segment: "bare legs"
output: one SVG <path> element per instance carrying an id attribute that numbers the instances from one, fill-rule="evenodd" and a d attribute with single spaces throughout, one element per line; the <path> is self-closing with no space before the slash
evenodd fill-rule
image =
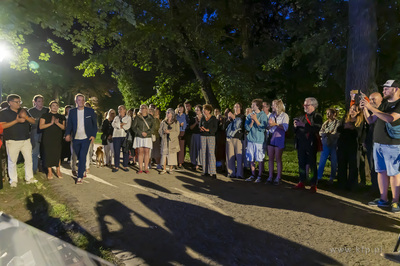
<path id="1" fill-rule="evenodd" d="M 378 182 L 381 198 L 383 200 L 388 201 L 388 196 L 389 182 L 392 189 L 392 192 L 393 202 L 399 202 L 400 190 L 400 174 L 391 177 L 387 176 L 387 171 L 382 171 L 384 172 L 378 172 Z"/>
<path id="2" fill-rule="evenodd" d="M 52 167 L 48 167 L 48 172 L 47 176 L 48 180 L 54 179 L 53 178 L 53 174 L 52 169 L 53 171 Z M 58 178 L 62 178 L 62 176 L 60 168 L 61 161 L 60 160 L 59 164 L 56 169 L 56 173 L 58 177 Z"/>
<path id="3" fill-rule="evenodd" d="M 277 167 L 277 177 L 278 181 L 281 177 L 282 175 L 282 159 L 283 149 L 276 147 L 272 146 L 268 146 L 269 166 L 269 177 L 272 178 L 273 178 L 274 170 L 274 160 L 276 161 Z"/>
<path id="4" fill-rule="evenodd" d="M 252 176 L 255 176 L 255 162 L 251 162 L 250 166 L 252 174 Z M 263 168 L 262 166 L 263 162 L 259 162 L 259 172 L 258 176 L 261 176 L 262 174 Z"/>
<path id="5" fill-rule="evenodd" d="M 139 171 L 143 171 L 143 164 L 145 161 L 144 170 L 144 171 L 148 171 L 148 165 L 150 154 L 149 156 L 150 149 L 148 148 L 147 148 L 142 147 L 138 148 L 138 157 L 139 167 Z"/>

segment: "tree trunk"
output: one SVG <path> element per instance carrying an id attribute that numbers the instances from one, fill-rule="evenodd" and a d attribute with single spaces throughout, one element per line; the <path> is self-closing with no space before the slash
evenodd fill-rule
<path id="1" fill-rule="evenodd" d="M 53 89 L 53 93 L 52 97 L 53 95 L 53 100 L 57 101 L 58 103 L 60 98 L 59 93 L 59 91 L 57 87 L 56 87 L 54 88 Z"/>
<path id="2" fill-rule="evenodd" d="M 204 98 L 207 104 L 211 104 L 215 108 L 220 108 L 219 103 L 212 89 L 210 79 L 208 75 L 204 72 L 199 62 L 199 58 L 196 56 L 194 51 L 190 47 L 192 42 L 186 33 L 185 29 L 179 22 L 176 26 L 177 31 L 180 33 L 184 42 L 179 44 L 180 48 L 184 51 L 184 58 L 186 62 L 190 65 L 196 77 L 200 84 L 201 90 Z M 172 9 L 172 12 L 175 18 L 180 16 L 178 7 L 177 6 L 176 1 L 170 0 L 168 1 Z"/>
<path id="3" fill-rule="evenodd" d="M 214 108 L 220 108 L 219 102 L 218 101 L 212 89 L 210 81 L 207 75 L 203 72 L 201 68 L 195 61 L 195 60 L 188 49 L 184 48 L 183 49 L 183 50 L 185 54 L 185 58 L 187 62 L 191 67 L 196 77 L 200 84 L 201 90 L 204 98 L 207 104 L 211 104 Z"/>
<path id="4" fill-rule="evenodd" d="M 346 107 L 349 107 L 351 90 L 359 90 L 368 95 L 372 92 L 377 90 L 375 78 L 377 43 L 377 22 L 375 4 L 374 0 L 349 0 L 349 32 L 348 43 L 347 62 L 345 100 L 346 98 Z"/>

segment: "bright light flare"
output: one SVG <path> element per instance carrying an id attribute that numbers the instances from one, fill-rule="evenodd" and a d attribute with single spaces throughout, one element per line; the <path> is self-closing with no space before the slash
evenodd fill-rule
<path id="1" fill-rule="evenodd" d="M 10 49 L 7 45 L 0 43 L 0 62 L 1 62 L 5 59 L 10 59 L 12 57 L 12 53 Z"/>

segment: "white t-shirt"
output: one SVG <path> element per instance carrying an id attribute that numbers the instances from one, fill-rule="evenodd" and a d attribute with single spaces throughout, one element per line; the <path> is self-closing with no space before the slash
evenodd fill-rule
<path id="1" fill-rule="evenodd" d="M 87 137 L 86 132 L 85 134 L 84 113 L 84 109 L 80 110 L 78 108 L 77 113 L 77 122 L 78 120 L 77 126 L 77 130 L 76 132 L 75 139 L 79 140 L 86 139 Z"/>

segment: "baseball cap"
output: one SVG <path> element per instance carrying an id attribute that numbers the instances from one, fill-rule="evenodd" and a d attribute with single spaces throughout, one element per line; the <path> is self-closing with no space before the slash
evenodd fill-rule
<path id="1" fill-rule="evenodd" d="M 399 88 L 400 86 L 400 84 L 395 80 L 388 80 L 385 82 L 386 83 L 381 86 L 386 87 L 395 87 Z"/>

